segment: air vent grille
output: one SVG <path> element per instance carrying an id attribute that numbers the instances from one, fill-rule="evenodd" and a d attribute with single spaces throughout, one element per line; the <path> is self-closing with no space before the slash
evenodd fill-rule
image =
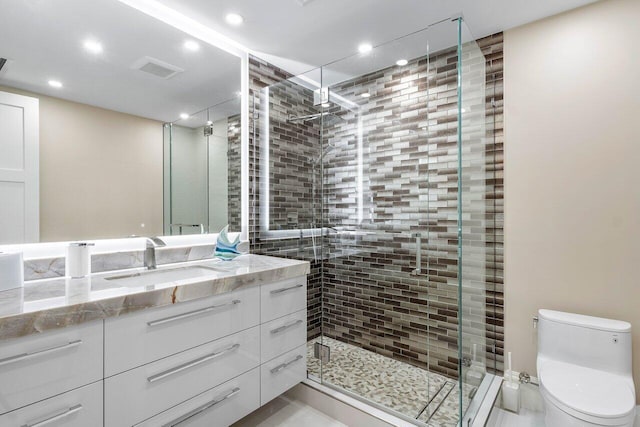
<path id="1" fill-rule="evenodd" d="M 184 71 L 183 69 L 152 57 L 143 57 L 135 62 L 132 67 L 133 68 L 163 79 L 169 79 Z"/>
<path id="2" fill-rule="evenodd" d="M 1 72 L 3 68 L 7 63 L 7 59 L 5 58 L 0 57 L 0 70 Z"/>

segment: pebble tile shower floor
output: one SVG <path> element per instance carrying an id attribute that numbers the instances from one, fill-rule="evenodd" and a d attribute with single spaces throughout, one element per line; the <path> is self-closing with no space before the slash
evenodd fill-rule
<path id="1" fill-rule="evenodd" d="M 313 356 L 313 349 L 315 342 L 320 342 L 320 337 L 308 342 L 308 372 L 311 377 L 323 378 L 323 383 L 328 383 L 363 397 L 371 401 L 416 419 L 431 427 L 455 427 L 458 422 L 458 381 L 403 362 L 398 361 L 334 339 L 323 337 L 323 343 L 331 348 L 331 361 L 321 366 L 320 361 Z M 463 390 L 466 397 L 473 391 L 473 387 L 464 385 Z M 465 407 L 471 399 L 464 399 Z"/>

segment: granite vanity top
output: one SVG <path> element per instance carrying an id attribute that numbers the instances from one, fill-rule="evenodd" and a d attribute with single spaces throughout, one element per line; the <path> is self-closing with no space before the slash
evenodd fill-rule
<path id="1" fill-rule="evenodd" d="M 148 286 L 124 285 L 117 280 L 107 280 L 108 277 L 145 271 L 140 268 L 96 274 L 80 279 L 61 278 L 26 282 L 23 288 L 0 292 L 0 340 L 15 338 L 101 319 L 118 316 L 145 309 L 165 306 L 215 295 L 258 284 L 286 279 L 308 274 L 310 270 L 309 262 L 251 254 L 245 254 L 231 261 L 211 260 L 167 265 L 159 267 L 157 271 L 179 267 L 200 266 L 212 268 L 211 272 L 195 278 L 166 282 Z M 127 279 L 129 283 L 135 280 Z"/>

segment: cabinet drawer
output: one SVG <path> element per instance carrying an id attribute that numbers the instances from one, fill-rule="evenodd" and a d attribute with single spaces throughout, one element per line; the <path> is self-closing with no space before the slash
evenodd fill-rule
<path id="1" fill-rule="evenodd" d="M 265 404 L 294 386 L 305 379 L 307 371 L 306 358 L 306 344 L 261 365 L 261 405 Z"/>
<path id="2" fill-rule="evenodd" d="M 306 343 L 307 339 L 307 315 L 306 308 L 295 313 L 291 314 L 261 325 L 261 361 L 264 362 Z"/>
<path id="3" fill-rule="evenodd" d="M 257 409 L 260 405 L 260 369 L 256 368 L 225 383 L 192 398 L 185 402 L 180 404 L 134 426 L 135 427 L 147 427 L 170 426 L 176 425 L 194 427 L 228 426 Z"/>
<path id="4" fill-rule="evenodd" d="M 256 286 L 196 301 L 177 304 L 173 306 L 150 310 L 130 315 L 105 320 L 105 376 L 108 377 L 124 371 L 159 359 L 254 326 L 259 325 L 259 287 Z"/>
<path id="5" fill-rule="evenodd" d="M 258 366 L 260 350 L 259 326 L 217 340 L 137 368 L 109 378 L 105 379 L 105 426 L 130 426 L 157 414 L 232 378 Z"/>
<path id="6" fill-rule="evenodd" d="M 0 414 L 5 413 L 29 404 L 102 379 L 103 349 L 103 322 L 99 321 L 28 336 L 2 342 L 0 346 Z"/>
<path id="7" fill-rule="evenodd" d="M 103 390 L 102 381 L 94 383 L 33 404 L 0 416 L 0 426 L 38 426 L 57 427 L 61 426 L 74 427 L 102 426 L 103 414 L 103 401 L 102 396 Z"/>
<path id="8" fill-rule="evenodd" d="M 261 322 L 263 323 L 306 308 L 307 304 L 307 278 L 305 275 L 295 278 L 261 286 Z"/>

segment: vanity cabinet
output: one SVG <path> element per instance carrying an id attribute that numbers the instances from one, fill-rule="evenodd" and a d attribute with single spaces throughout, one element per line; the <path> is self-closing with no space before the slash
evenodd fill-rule
<path id="1" fill-rule="evenodd" d="M 208 298 L 105 320 L 105 427 L 148 425 L 172 425 L 180 420 L 180 425 L 225 426 L 234 422 L 276 397 L 306 378 L 306 275 L 290 279 L 249 287 Z"/>
<path id="2" fill-rule="evenodd" d="M 244 287 L 217 295 L 164 307 L 149 309 L 48 332 L 5 341 L 0 348 L 0 425 L 31 426 L 53 425 L 122 427 L 171 425 L 192 426 L 226 426 L 242 418 L 306 378 L 306 275 L 295 278 Z"/>

